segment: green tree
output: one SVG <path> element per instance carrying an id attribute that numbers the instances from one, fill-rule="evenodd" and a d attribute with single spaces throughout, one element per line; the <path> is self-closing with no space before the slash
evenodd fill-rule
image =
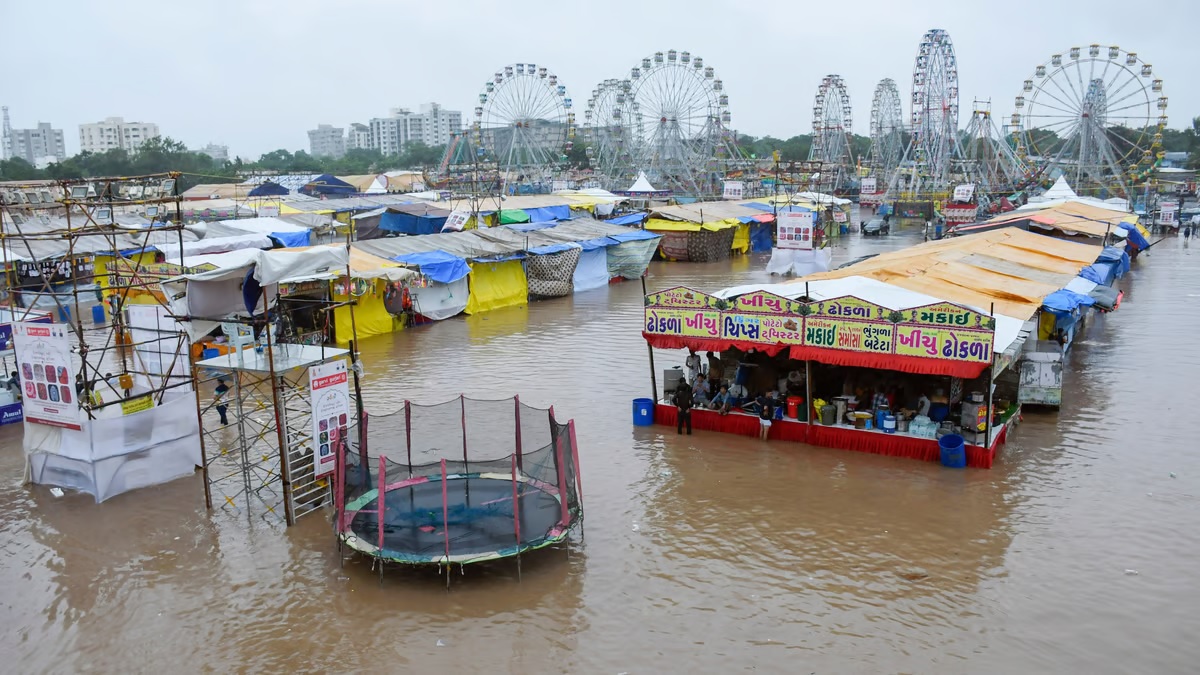
<path id="1" fill-rule="evenodd" d="M 19 157 L 14 157 L 10 159 L 0 161 L 0 180 L 17 181 L 33 180 L 43 178 L 44 174 L 31 164 L 24 159 Z"/>

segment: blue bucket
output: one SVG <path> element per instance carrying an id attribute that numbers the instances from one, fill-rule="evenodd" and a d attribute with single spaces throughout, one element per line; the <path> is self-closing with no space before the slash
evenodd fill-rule
<path id="1" fill-rule="evenodd" d="M 965 445 L 963 437 L 956 434 L 947 434 L 938 440 L 940 452 L 941 464 L 946 467 L 953 468 L 962 468 L 966 467 Z"/>
<path id="2" fill-rule="evenodd" d="M 633 424 L 636 426 L 651 426 L 654 422 L 654 401 L 649 398 L 638 398 L 633 400 Z"/>
<path id="3" fill-rule="evenodd" d="M 93 323 L 98 326 L 104 325 L 106 317 L 105 316 L 105 310 L 103 305 L 98 304 L 92 307 L 92 311 Z"/>

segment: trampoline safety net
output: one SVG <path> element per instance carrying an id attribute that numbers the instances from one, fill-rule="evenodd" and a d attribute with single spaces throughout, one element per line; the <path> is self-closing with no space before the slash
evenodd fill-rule
<path id="1" fill-rule="evenodd" d="M 574 525 L 582 520 L 582 489 L 573 421 L 560 425 L 551 411 L 523 405 L 517 398 L 495 401 L 461 397 L 441 404 L 423 405 L 406 402 L 402 411 L 384 416 L 367 416 L 365 442 L 360 429 L 353 429 L 339 449 L 337 470 L 341 496 L 336 524 L 340 538 L 351 548 L 380 559 L 407 564 L 463 564 L 507 557 L 564 541 Z"/>

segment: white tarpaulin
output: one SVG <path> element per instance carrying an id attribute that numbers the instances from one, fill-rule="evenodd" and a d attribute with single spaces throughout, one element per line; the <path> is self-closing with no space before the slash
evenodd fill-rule
<path id="1" fill-rule="evenodd" d="M 464 311 L 466 307 L 469 293 L 468 278 L 464 276 L 456 281 L 446 284 L 431 281 L 427 287 L 410 289 L 414 304 L 414 309 L 421 315 L 433 320 L 443 320 L 454 316 Z"/>
<path id="2" fill-rule="evenodd" d="M 170 311 L 159 305 L 130 305 L 126 307 L 126 325 L 130 330 L 136 357 L 140 363 L 138 370 L 149 374 L 152 380 L 146 388 L 155 389 L 165 385 L 179 385 L 182 391 L 190 390 L 191 375 L 189 371 L 188 340 L 181 334 L 186 328 L 170 316 Z"/>
<path id="3" fill-rule="evenodd" d="M 773 255 L 767 265 L 767 273 L 774 275 L 791 275 L 802 276 L 830 270 L 832 250 L 828 248 L 810 250 L 799 250 L 775 248 L 771 250 Z"/>
<path id="4" fill-rule="evenodd" d="M 608 254 L 605 247 L 584 251 L 581 255 L 573 276 L 574 293 L 605 287 L 609 284 Z"/>
<path id="5" fill-rule="evenodd" d="M 160 244 L 154 246 L 169 260 L 178 260 L 182 249 L 182 257 L 224 253 L 231 251 L 247 249 L 269 249 L 274 245 L 269 237 L 263 234 L 251 233 L 252 234 L 216 237 L 184 242 L 181 249 L 180 245 Z"/>
<path id="6" fill-rule="evenodd" d="M 78 490 L 92 494 L 98 503 L 121 493 L 191 475 L 201 462 L 199 428 L 194 393 L 174 394 L 168 391 L 162 404 L 145 411 L 120 416 L 120 406 L 109 407 L 117 416 L 82 422 L 80 431 L 25 423 L 24 445 L 27 461 L 27 481 Z"/>

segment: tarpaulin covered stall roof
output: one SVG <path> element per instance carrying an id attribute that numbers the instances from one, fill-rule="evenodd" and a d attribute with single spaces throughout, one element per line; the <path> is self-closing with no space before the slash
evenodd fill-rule
<path id="1" fill-rule="evenodd" d="M 441 208 L 425 203 L 389 205 L 380 216 L 379 228 L 385 231 L 414 235 L 424 235 L 440 233 L 451 212 Z"/>
<path id="2" fill-rule="evenodd" d="M 419 252 L 394 257 L 393 260 L 400 263 L 417 266 L 422 274 L 432 280 L 440 283 L 449 284 L 467 276 L 471 271 L 465 259 L 440 251 Z"/>
<path id="3" fill-rule="evenodd" d="M 322 174 L 298 190 L 302 193 L 312 195 L 349 195 L 358 192 L 357 188 L 345 181 L 330 174 Z"/>
<path id="4" fill-rule="evenodd" d="M 648 215 L 645 213 L 631 213 L 604 221 L 613 225 L 628 225 L 639 224 L 645 220 Z"/>
<path id="5" fill-rule="evenodd" d="M 1095 304 L 1095 300 L 1086 294 L 1075 292 L 1064 288 L 1054 292 L 1046 297 L 1043 302 L 1043 306 L 1048 310 L 1057 313 L 1069 313 L 1082 306 L 1090 306 Z"/>
<path id="6" fill-rule="evenodd" d="M 206 237 L 213 236 L 233 236 L 244 233 L 253 233 L 267 235 L 278 241 L 285 247 L 293 248 L 311 245 L 311 229 L 272 217 L 257 217 L 248 219 L 226 220 L 207 224 Z"/>
<path id="7" fill-rule="evenodd" d="M 271 196 L 283 196 L 291 193 L 288 189 L 274 182 L 266 181 L 253 188 L 249 191 L 248 196 L 252 197 Z"/>
<path id="8" fill-rule="evenodd" d="M 790 283 L 855 276 L 865 276 L 904 288 L 965 305 L 987 308 L 994 304 L 996 312 L 1025 320 L 1039 310 L 1045 297 L 1062 288 L 1098 257 L 1099 247 L 1027 232 L 1016 227 L 997 230 L 931 242 L 879 255 L 847 267 L 810 276 Z"/>

